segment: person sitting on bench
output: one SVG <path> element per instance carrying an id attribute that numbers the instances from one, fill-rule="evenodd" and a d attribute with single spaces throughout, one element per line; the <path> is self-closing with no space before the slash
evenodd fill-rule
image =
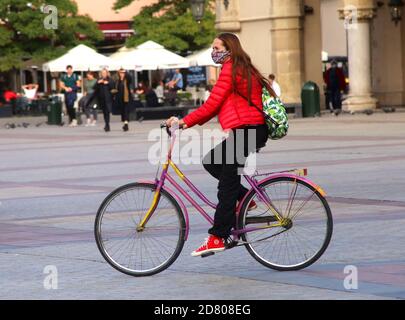
<path id="1" fill-rule="evenodd" d="M 146 92 L 145 94 L 146 104 L 147 107 L 159 107 L 158 98 L 155 92 L 152 88 L 149 88 Z"/>
<path id="2" fill-rule="evenodd" d="M 158 105 L 163 107 L 165 98 L 164 95 L 164 83 L 161 79 L 159 82 L 160 83 L 155 83 L 153 87 L 153 89 L 156 94 L 158 101 Z"/>
<path id="3" fill-rule="evenodd" d="M 37 91 L 39 87 L 39 85 L 37 84 L 25 84 L 27 85 L 23 85 L 22 88 L 24 92 L 25 97 L 31 102 L 31 101 L 36 99 L 37 95 Z"/>

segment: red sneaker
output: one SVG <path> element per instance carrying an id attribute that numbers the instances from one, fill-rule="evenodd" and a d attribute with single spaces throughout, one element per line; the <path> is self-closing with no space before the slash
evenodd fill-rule
<path id="1" fill-rule="evenodd" d="M 255 201 L 253 200 L 251 200 L 250 204 L 249 202 L 248 211 L 249 211 L 253 210 L 257 208 L 257 205 Z"/>
<path id="2" fill-rule="evenodd" d="M 251 200 L 250 204 L 249 202 L 248 211 L 249 211 L 253 210 L 257 208 L 257 205 L 255 201 L 253 200 Z M 239 205 L 239 202 L 238 201 L 236 207 L 240 206 Z"/>
<path id="3" fill-rule="evenodd" d="M 200 256 L 203 254 L 213 252 L 217 252 L 224 251 L 225 247 L 223 239 L 219 237 L 213 235 L 209 235 L 209 236 L 205 241 L 202 246 L 201 246 L 196 250 L 191 253 L 192 256 Z"/>

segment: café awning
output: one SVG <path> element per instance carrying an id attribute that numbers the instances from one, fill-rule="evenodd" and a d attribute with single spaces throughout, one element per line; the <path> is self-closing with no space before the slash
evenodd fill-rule
<path id="1" fill-rule="evenodd" d="M 111 56 L 111 59 L 120 66 L 128 70 L 134 70 L 138 71 L 147 70 L 168 69 L 183 68 L 189 68 L 189 63 L 187 59 L 166 49 L 158 43 L 152 41 L 148 41 L 132 49 L 117 53 Z"/>
<path id="2" fill-rule="evenodd" d="M 116 70 L 119 68 L 112 59 L 99 53 L 95 50 L 85 45 L 81 44 L 72 49 L 62 56 L 58 58 L 43 64 L 41 69 L 44 71 L 57 72 L 61 72 L 65 71 L 67 65 L 71 65 L 75 71 L 98 71 L 104 68 L 108 68 L 110 70 Z"/>

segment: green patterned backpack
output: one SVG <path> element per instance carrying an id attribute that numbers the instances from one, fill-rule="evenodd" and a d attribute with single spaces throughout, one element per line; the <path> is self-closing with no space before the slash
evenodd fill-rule
<path id="1" fill-rule="evenodd" d="M 261 112 L 262 112 L 266 123 L 269 129 L 269 138 L 273 140 L 277 140 L 282 138 L 286 136 L 288 131 L 289 126 L 287 113 L 283 104 L 278 97 L 273 97 L 269 92 L 266 87 L 262 87 L 262 97 L 263 111 L 251 102 L 250 101 L 250 105 L 253 106 Z M 249 101 L 247 98 L 238 92 L 236 93 L 246 100 Z"/>
<path id="2" fill-rule="evenodd" d="M 289 126 L 287 113 L 283 104 L 279 98 L 271 96 L 266 87 L 263 87 L 262 92 L 262 96 L 263 112 L 267 125 L 269 129 L 269 138 L 273 140 L 281 139 L 287 135 L 288 130 Z"/>

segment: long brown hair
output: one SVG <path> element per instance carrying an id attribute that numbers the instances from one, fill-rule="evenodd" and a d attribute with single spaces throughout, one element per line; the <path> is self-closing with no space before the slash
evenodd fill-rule
<path id="1" fill-rule="evenodd" d="M 252 76 L 258 80 L 262 87 L 266 87 L 266 88 L 273 97 L 277 96 L 271 86 L 268 79 L 263 76 L 253 64 L 250 57 L 243 49 L 240 42 L 239 38 L 235 34 L 229 33 L 222 33 L 217 36 L 217 39 L 220 39 L 223 43 L 225 47 L 230 53 L 230 57 L 233 62 L 232 74 L 233 89 L 235 93 L 236 87 L 236 78 L 237 74 L 241 75 L 245 79 L 247 79 L 248 83 L 248 99 L 250 105 L 251 103 L 251 96 Z"/>

